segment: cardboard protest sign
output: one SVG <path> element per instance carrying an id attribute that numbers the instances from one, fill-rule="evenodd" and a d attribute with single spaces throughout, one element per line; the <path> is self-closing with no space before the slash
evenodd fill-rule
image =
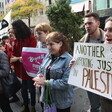
<path id="1" fill-rule="evenodd" d="M 23 47 L 22 52 L 22 62 L 26 71 L 28 75 L 32 77 L 36 77 L 37 74 L 39 70 L 39 68 L 45 56 L 48 52 L 48 49 L 46 48 L 35 48 Z"/>
<path id="2" fill-rule="evenodd" d="M 75 62 L 71 69 L 70 73 L 70 77 L 69 78 L 68 83 L 76 86 L 86 90 L 92 92 L 110 99 L 112 99 L 112 45 L 110 44 L 105 44 L 87 43 L 74 43 L 74 56 Z"/>

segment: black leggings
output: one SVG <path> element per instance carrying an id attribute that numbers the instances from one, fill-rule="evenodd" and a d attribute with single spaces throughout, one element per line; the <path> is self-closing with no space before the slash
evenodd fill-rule
<path id="1" fill-rule="evenodd" d="M 72 107 L 67 107 L 69 108 L 61 109 L 57 109 L 57 112 L 70 112 L 70 108 Z"/>
<path id="2" fill-rule="evenodd" d="M 3 112 L 13 112 L 11 109 L 10 104 L 9 106 L 9 101 L 8 97 L 5 96 L 5 94 L 0 94 L 0 107 Z"/>

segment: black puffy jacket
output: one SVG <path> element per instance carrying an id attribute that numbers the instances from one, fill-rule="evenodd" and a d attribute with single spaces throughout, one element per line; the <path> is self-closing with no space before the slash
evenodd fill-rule
<path id="1" fill-rule="evenodd" d="M 3 81 L 8 75 L 9 73 L 10 68 L 9 66 L 8 55 L 7 57 L 6 53 L 4 53 L 1 49 L 0 52 L 0 91 L 2 91 L 6 92 L 7 90 L 6 91 L 7 87 L 4 87 L 3 89 L 3 84 L 4 84 Z M 6 85 L 4 85 L 4 86 L 5 86 Z"/>

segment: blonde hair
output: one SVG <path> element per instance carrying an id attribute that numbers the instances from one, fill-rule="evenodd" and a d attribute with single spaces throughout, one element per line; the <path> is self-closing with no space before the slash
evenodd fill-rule
<path id="1" fill-rule="evenodd" d="M 112 23 L 112 16 L 108 17 L 105 21 L 105 25 L 108 21 L 111 21 Z"/>
<path id="2" fill-rule="evenodd" d="M 37 24 L 35 28 L 35 31 L 42 31 L 46 33 L 47 32 L 51 32 L 51 28 L 49 24 L 45 23 L 39 23 L 41 24 Z"/>

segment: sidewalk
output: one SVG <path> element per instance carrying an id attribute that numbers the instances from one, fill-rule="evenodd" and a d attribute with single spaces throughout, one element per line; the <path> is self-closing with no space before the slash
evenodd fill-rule
<path id="1" fill-rule="evenodd" d="M 90 110 L 90 105 L 88 97 L 86 91 L 78 88 L 75 88 L 74 91 L 75 91 L 74 98 L 74 103 L 73 103 L 71 108 L 71 112 L 90 112 L 89 108 Z M 13 112 L 20 112 L 21 107 L 22 103 L 21 95 L 19 94 L 21 94 L 20 91 L 17 93 L 20 99 L 20 101 L 13 103 L 11 103 L 11 106 L 13 110 Z M 41 107 L 39 103 L 37 102 L 36 106 L 36 110 L 37 112 L 41 112 Z M 38 101 L 37 97 L 36 100 L 37 101 Z M 2 112 L 1 110 L 0 112 Z"/>

